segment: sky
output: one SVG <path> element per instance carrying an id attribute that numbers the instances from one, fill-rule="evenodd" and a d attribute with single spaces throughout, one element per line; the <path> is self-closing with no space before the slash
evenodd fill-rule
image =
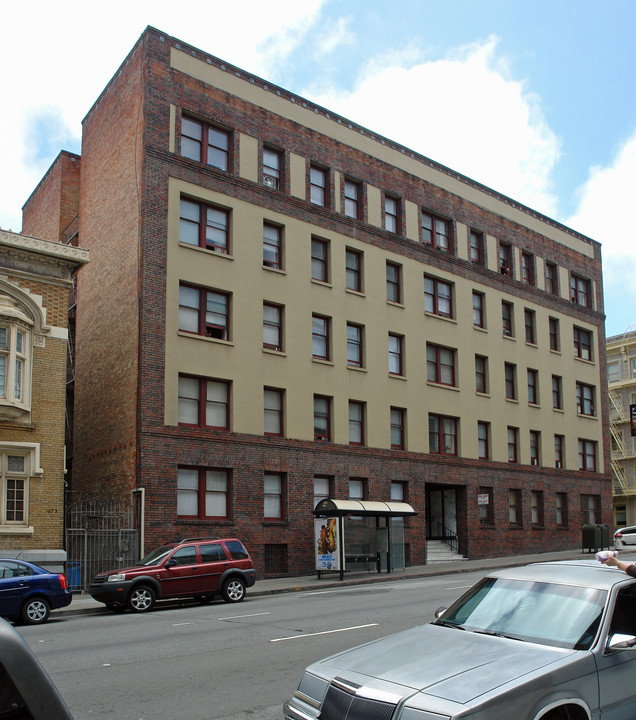
<path id="1" fill-rule="evenodd" d="M 631 210 L 636 200 L 636 2 L 632 0 L 316 0 L 244 0 L 236 5 L 215 0 L 192 0 L 180 6 L 165 0 L 112 0 L 106 5 L 74 0 L 15 2 L 0 0 L 2 23 L 0 93 L 3 103 L 0 125 L 0 228 L 21 231 L 21 208 L 61 149 L 81 153 L 81 122 L 146 27 L 151 26 L 308 99 L 459 172 L 602 243 L 607 336 L 636 329 L 636 233 Z"/>

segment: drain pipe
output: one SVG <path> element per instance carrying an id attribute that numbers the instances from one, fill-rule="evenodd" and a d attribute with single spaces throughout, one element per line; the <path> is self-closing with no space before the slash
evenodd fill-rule
<path id="1" fill-rule="evenodd" d="M 137 493 L 140 495 L 139 500 L 139 551 L 140 552 L 139 557 L 140 560 L 145 554 L 145 488 L 141 487 L 131 491 L 131 495 Z"/>

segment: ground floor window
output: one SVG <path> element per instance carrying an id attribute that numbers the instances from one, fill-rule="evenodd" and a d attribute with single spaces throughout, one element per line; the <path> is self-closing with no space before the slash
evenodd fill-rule
<path id="1" fill-rule="evenodd" d="M 264 570 L 266 574 L 282 574 L 288 572 L 287 551 L 288 549 L 286 544 L 266 544 L 264 547 Z"/>
<path id="2" fill-rule="evenodd" d="M 24 527 L 28 525 L 28 519 L 30 481 L 31 475 L 41 475 L 42 471 L 39 467 L 39 445 L 18 443 L 14 447 L 4 444 L 0 445 L 0 499 L 2 510 L 0 517 L 0 528 L 6 532 L 13 528 Z"/>
<path id="3" fill-rule="evenodd" d="M 186 518 L 216 518 L 225 519 L 229 517 L 229 493 L 230 475 L 229 471 L 220 469 L 196 468 L 180 467 L 178 471 L 177 488 L 177 515 Z"/>

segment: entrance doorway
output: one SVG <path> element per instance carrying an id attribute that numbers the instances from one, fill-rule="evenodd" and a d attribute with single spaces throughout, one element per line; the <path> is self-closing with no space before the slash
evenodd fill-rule
<path id="1" fill-rule="evenodd" d="M 455 487 L 427 486 L 426 495 L 427 539 L 448 540 L 448 537 L 457 537 L 457 491 Z"/>

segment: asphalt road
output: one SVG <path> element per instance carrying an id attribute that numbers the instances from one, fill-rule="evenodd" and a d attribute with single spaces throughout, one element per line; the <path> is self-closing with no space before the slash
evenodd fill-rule
<path id="1" fill-rule="evenodd" d="M 485 572 L 475 572 L 320 591 L 312 591 L 248 598 L 242 603 L 229 605 L 218 601 L 206 606 L 191 603 L 178 607 L 160 607 L 147 614 L 53 615 L 47 624 L 37 627 L 21 626 L 17 628 L 51 676 L 77 720 L 270 720 L 282 718 L 282 703 L 292 695 L 306 664 L 339 651 L 431 620 L 438 605 L 448 605 Z"/>

